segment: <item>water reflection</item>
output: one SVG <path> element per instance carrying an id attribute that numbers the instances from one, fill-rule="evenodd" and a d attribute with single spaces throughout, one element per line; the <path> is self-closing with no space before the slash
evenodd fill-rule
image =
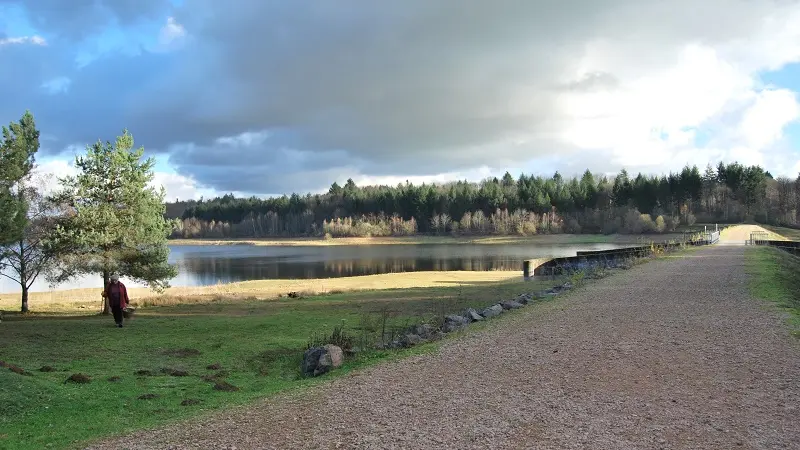
<path id="1" fill-rule="evenodd" d="M 476 271 L 507 270 L 522 271 L 522 260 L 547 256 L 570 256 L 581 250 L 601 250 L 621 247 L 614 244 L 549 245 L 510 245 L 408 245 L 275 247 L 234 245 L 228 246 L 171 246 L 170 261 L 177 264 L 179 275 L 170 282 L 174 286 L 194 286 L 262 279 L 300 279 L 331 278 L 388 273 L 422 271 Z M 94 276 L 74 280 L 57 288 L 64 289 L 79 287 L 101 287 L 100 277 Z M 14 292 L 18 287 L 7 281 L 0 281 L 0 292 Z M 32 289 L 36 291 L 45 291 L 50 289 L 44 281 L 39 279 Z M 138 285 L 128 280 L 127 285 L 132 287 Z"/>

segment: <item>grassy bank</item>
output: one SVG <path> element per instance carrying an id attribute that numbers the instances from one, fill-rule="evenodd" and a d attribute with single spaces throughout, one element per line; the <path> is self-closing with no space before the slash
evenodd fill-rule
<path id="1" fill-rule="evenodd" d="M 209 303 L 141 308 L 123 330 L 114 327 L 110 317 L 86 316 L 7 316 L 0 326 L 0 359 L 31 374 L 22 375 L 0 367 L 0 448 L 69 448 L 93 438 L 150 427 L 231 405 L 240 404 L 284 390 L 303 387 L 327 379 L 301 380 L 298 369 L 302 352 L 312 333 L 328 333 L 341 323 L 352 336 L 377 335 L 386 321 L 388 331 L 470 306 L 481 306 L 552 285 L 557 282 L 521 282 L 519 275 L 512 281 L 481 281 L 421 288 L 376 290 L 269 301 L 247 299 L 221 300 Z M 399 354 L 376 351 L 352 360 L 337 375 Z M 65 383 L 66 378 L 79 372 L 92 379 L 88 384 Z M 239 390 L 231 392 L 213 389 L 222 379 Z M 48 372 L 39 371 L 44 367 L 54 369 Z M 408 351 L 424 351 L 425 346 Z"/>
<path id="2" fill-rule="evenodd" d="M 325 279 L 267 280 L 257 280 L 208 286 L 168 288 L 162 295 L 145 288 L 130 288 L 129 293 L 134 305 L 169 305 L 204 302 L 220 299 L 275 299 L 293 292 L 308 295 L 351 292 L 367 290 L 402 289 L 455 286 L 461 284 L 477 284 L 522 280 L 522 271 L 440 271 L 436 272 L 409 272 Z M 100 288 L 88 288 L 31 293 L 29 300 L 32 312 L 55 312 L 79 314 L 94 314 L 101 306 Z M 20 301 L 18 293 L 0 294 L 0 309 L 9 310 L 18 310 Z"/>
<path id="3" fill-rule="evenodd" d="M 347 245 L 412 245 L 435 244 L 481 244 L 485 245 L 518 244 L 581 244 L 604 243 L 632 244 L 655 241 L 660 242 L 681 237 L 681 233 L 648 235 L 635 235 L 559 234 L 524 236 L 484 236 L 480 237 L 460 236 L 436 236 L 424 235 L 404 237 L 339 238 L 326 239 L 321 237 L 296 238 L 248 239 L 173 239 L 169 241 L 170 245 L 249 245 L 272 246 L 324 246 Z"/>
<path id="4" fill-rule="evenodd" d="M 750 291 L 754 297 L 771 301 L 789 314 L 789 322 L 792 328 L 792 334 L 800 339 L 800 258 L 778 249 L 767 247 L 749 248 L 746 254 L 747 269 L 750 276 Z"/>
<path id="5" fill-rule="evenodd" d="M 797 229 L 782 227 L 767 225 L 762 225 L 765 229 L 773 233 L 783 237 L 789 240 L 800 241 L 800 229 Z"/>

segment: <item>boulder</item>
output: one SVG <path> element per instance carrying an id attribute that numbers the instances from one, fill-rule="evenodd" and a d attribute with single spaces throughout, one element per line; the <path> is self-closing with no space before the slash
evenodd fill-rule
<path id="1" fill-rule="evenodd" d="M 480 314 L 485 318 L 489 318 L 498 316 L 503 313 L 504 310 L 500 304 L 495 304 L 483 310 Z"/>
<path id="2" fill-rule="evenodd" d="M 330 344 L 324 346 L 328 353 L 330 357 L 332 366 L 333 369 L 341 367 L 344 358 L 343 351 L 340 347 Z"/>
<path id="3" fill-rule="evenodd" d="M 480 315 L 475 309 L 471 308 L 470 308 L 464 313 L 464 317 L 468 319 L 470 322 L 474 322 L 484 320 L 483 316 Z"/>
<path id="4" fill-rule="evenodd" d="M 455 323 L 461 325 L 465 325 L 471 322 L 466 317 L 459 315 L 449 315 L 445 317 L 445 323 Z"/>
<path id="5" fill-rule="evenodd" d="M 418 335 L 409 333 L 404 335 L 401 339 L 401 344 L 402 342 L 403 347 L 411 347 L 418 344 L 424 340 Z"/>
<path id="6" fill-rule="evenodd" d="M 334 368 L 340 367 L 343 361 L 343 352 L 340 347 L 332 345 L 327 345 L 323 347 L 312 347 L 304 352 L 301 370 L 304 376 L 318 376 L 328 372 Z"/>
<path id="7" fill-rule="evenodd" d="M 528 293 L 524 294 L 522 294 L 518 296 L 515 300 L 517 302 L 523 305 L 526 305 L 531 302 L 532 298 L 532 295 Z"/>
<path id="8" fill-rule="evenodd" d="M 505 310 L 509 310 L 522 308 L 523 306 L 522 304 L 515 301 L 509 301 L 501 303 L 501 307 Z"/>
<path id="9" fill-rule="evenodd" d="M 447 315 L 445 319 L 442 329 L 445 333 L 449 333 L 457 330 L 465 326 L 471 322 L 465 317 L 458 315 Z"/>
<path id="10" fill-rule="evenodd" d="M 434 329 L 431 325 L 427 324 L 420 324 L 412 327 L 408 330 L 408 334 L 413 334 L 418 336 L 422 339 L 429 339 L 433 333 Z"/>

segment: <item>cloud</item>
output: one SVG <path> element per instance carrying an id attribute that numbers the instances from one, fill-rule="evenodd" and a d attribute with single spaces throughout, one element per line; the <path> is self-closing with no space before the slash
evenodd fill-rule
<path id="1" fill-rule="evenodd" d="M 756 150 L 762 150 L 781 139 L 784 127 L 800 118 L 800 105 L 797 100 L 797 95 L 792 91 L 785 89 L 770 89 L 759 92 L 752 104 L 744 113 L 739 126 L 743 141 Z"/>
<path id="2" fill-rule="evenodd" d="M 160 30 L 158 41 L 158 50 L 167 51 L 178 48 L 183 41 L 187 34 L 186 29 L 176 21 L 174 17 L 168 17 L 165 25 Z"/>
<path id="3" fill-rule="evenodd" d="M 82 14 L 98 14 L 101 23 L 121 22 L 128 26 L 150 19 L 155 51 L 142 50 L 134 56 L 110 54 L 76 72 L 63 71 L 41 75 L 37 85 L 61 75 L 74 80 L 59 104 L 51 97 L 21 94 L 4 108 L 34 105 L 37 116 L 63 144 L 113 138 L 126 126 L 149 151 L 165 153 L 181 175 L 216 190 L 261 193 L 314 190 L 344 179 L 398 179 L 466 174 L 522 167 L 532 171 L 588 164 L 594 170 L 645 170 L 659 172 L 718 158 L 772 161 L 770 152 L 781 148 L 783 126 L 798 118 L 792 90 L 763 86 L 758 75 L 800 60 L 800 7 L 796 1 L 738 0 L 643 2 L 632 0 L 540 2 L 531 0 L 360 2 L 345 0 L 336 3 L 239 1 L 236 9 L 219 1 L 199 0 L 178 8 L 153 0 L 140 3 L 76 0 L 74 10 L 48 11 L 57 0 L 34 0 L 24 5 L 65 40 L 78 46 L 87 36 L 70 24 Z M 47 73 L 40 57 L 21 60 L 28 73 Z M 53 44 L 53 55 L 66 49 Z"/>
<path id="4" fill-rule="evenodd" d="M 71 79 L 64 77 L 58 77 L 42 83 L 41 87 L 48 93 L 52 95 L 63 93 L 67 92 L 71 83 Z"/>
<path id="5" fill-rule="evenodd" d="M 166 193 L 165 197 L 167 201 L 197 199 L 201 197 L 210 198 L 217 195 L 216 191 L 204 187 L 190 177 L 173 173 L 156 171 L 150 186 L 157 188 L 164 187 Z M 72 162 L 61 159 L 46 159 L 42 162 L 39 162 L 33 172 L 33 176 L 42 192 L 46 194 L 54 194 L 60 187 L 59 178 L 77 175 L 78 171 Z"/>
<path id="6" fill-rule="evenodd" d="M 202 187 L 192 178 L 173 173 L 161 172 L 155 172 L 153 181 L 150 185 L 157 188 L 163 186 L 166 192 L 165 197 L 166 201 L 197 199 L 201 197 L 211 198 L 217 195 L 215 191 Z"/>
<path id="7" fill-rule="evenodd" d="M 47 41 L 43 37 L 36 35 L 31 36 L 11 37 L 0 38 L 0 46 L 11 45 L 31 44 L 32 45 L 44 46 L 47 45 Z"/>

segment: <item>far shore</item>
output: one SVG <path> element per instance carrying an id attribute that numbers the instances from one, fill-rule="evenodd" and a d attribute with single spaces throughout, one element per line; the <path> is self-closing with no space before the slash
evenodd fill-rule
<path id="1" fill-rule="evenodd" d="M 178 286 L 169 288 L 162 294 L 146 288 L 128 288 L 133 305 L 148 306 L 208 302 L 218 300 L 254 299 L 269 300 L 287 296 L 292 291 L 304 296 L 354 291 L 443 287 L 476 285 L 507 282 L 516 279 L 522 280 L 522 271 L 433 271 L 429 272 L 410 272 L 323 279 L 257 280 L 207 286 L 182 287 Z M 75 312 L 96 313 L 102 305 L 101 288 L 79 288 L 41 292 L 31 292 L 28 297 L 32 312 Z M 13 311 L 19 309 L 20 293 L 1 293 L 0 298 L 0 310 Z"/>
<path id="2" fill-rule="evenodd" d="M 264 246 L 334 246 L 357 245 L 394 245 L 455 244 L 501 245 L 516 244 L 591 244 L 600 243 L 623 244 L 631 244 L 655 242 L 660 242 L 683 237 L 682 233 L 665 233 L 663 234 L 632 235 L 614 234 L 610 235 L 594 234 L 548 234 L 528 236 L 435 236 L 425 235 L 402 237 L 353 237 L 341 238 L 305 237 L 291 238 L 235 239 L 169 239 L 169 244 L 174 246 L 199 245 L 241 245 Z"/>

